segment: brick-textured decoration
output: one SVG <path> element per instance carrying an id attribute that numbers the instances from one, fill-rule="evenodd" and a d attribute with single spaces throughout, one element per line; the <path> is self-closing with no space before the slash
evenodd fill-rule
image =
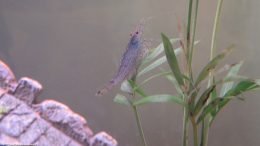
<path id="1" fill-rule="evenodd" d="M 38 82 L 25 76 L 18 81 L 17 81 L 10 68 L 0 60 L 0 145 L 10 144 L 15 144 L 45 146 L 118 146 L 117 142 L 115 139 L 105 132 L 101 132 L 94 134 L 83 117 L 73 111 L 67 106 L 59 102 L 52 100 L 46 100 L 40 103 L 34 104 L 35 99 L 42 92 L 42 85 Z"/>

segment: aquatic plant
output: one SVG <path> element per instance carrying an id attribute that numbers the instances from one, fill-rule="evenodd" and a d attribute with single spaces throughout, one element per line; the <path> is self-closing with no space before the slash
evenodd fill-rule
<path id="1" fill-rule="evenodd" d="M 162 42 L 159 46 L 153 49 L 150 53 L 143 61 L 140 68 L 137 73 L 135 78 L 126 81 L 122 83 L 121 88 L 122 91 L 128 93 L 125 97 L 123 94 L 117 94 L 113 101 L 128 106 L 133 109 L 141 138 L 144 146 L 147 146 L 139 115 L 137 108 L 145 104 L 153 103 L 174 102 L 182 106 L 183 110 L 183 127 L 182 146 L 188 146 L 188 126 L 191 125 L 193 129 L 193 146 L 207 146 L 208 136 L 209 130 L 211 125 L 218 114 L 230 101 L 235 99 L 244 100 L 241 96 L 243 93 L 260 88 L 259 79 L 252 79 L 248 77 L 240 75 L 238 73 L 243 63 L 242 61 L 236 63 L 220 66 L 219 63 L 231 52 L 234 47 L 234 45 L 229 46 L 220 53 L 216 55 L 216 40 L 223 0 L 218 0 L 217 8 L 212 32 L 212 36 L 210 50 L 210 59 L 195 78 L 192 66 L 193 58 L 193 51 L 195 46 L 198 42 L 196 41 L 196 28 L 199 4 L 199 0 L 189 0 L 188 7 L 187 27 L 185 30 L 180 23 L 179 26 L 180 37 L 176 39 L 170 39 L 165 35 L 161 33 Z M 164 94 L 156 95 L 149 95 L 141 88 L 149 81 L 157 77 L 163 77 L 169 80 L 177 91 L 175 95 Z M 137 78 L 156 68 L 161 68 L 161 65 L 167 62 L 170 69 L 166 71 L 162 71 L 147 78 L 139 83 L 135 82 Z M 181 44 L 179 48 L 173 49 L 173 44 L 177 43 Z M 179 54 L 180 56 L 185 59 L 181 60 L 178 59 Z M 218 75 L 221 73 L 226 75 L 223 77 Z M 201 128 L 201 132 L 198 132 L 198 128 Z"/>

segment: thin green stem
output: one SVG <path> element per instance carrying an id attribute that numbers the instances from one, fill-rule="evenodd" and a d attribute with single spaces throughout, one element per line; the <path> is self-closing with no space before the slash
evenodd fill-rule
<path id="1" fill-rule="evenodd" d="M 190 42 L 191 28 L 192 15 L 193 5 L 193 0 L 189 0 L 188 13 L 187 25 L 186 38 L 185 37 L 186 41 L 187 51 L 186 53 L 188 54 L 185 54 L 186 58 L 185 58 L 187 61 L 187 75 L 191 77 L 191 71 L 190 67 L 188 63 L 189 63 L 190 46 Z M 188 127 L 189 111 L 188 106 L 184 106 L 183 124 L 183 129 L 182 142 L 182 146 L 187 146 L 188 144 L 188 135 L 187 130 L 188 132 Z M 185 102 L 185 103 L 189 103 L 187 101 L 187 97 L 183 96 L 183 98 Z"/>
<path id="2" fill-rule="evenodd" d="M 195 38 L 196 34 L 197 18 L 198 14 L 199 0 L 196 0 L 195 7 L 195 13 L 193 21 L 193 27 L 192 31 L 193 29 L 192 38 L 189 54 L 190 52 L 189 56 L 189 60 L 190 76 L 192 80 L 192 61 L 193 53 Z"/>
<path id="3" fill-rule="evenodd" d="M 193 0 L 189 0 L 188 15 L 187 33 L 186 37 L 188 38 L 186 38 L 187 42 L 187 46 L 188 50 L 187 53 L 189 53 L 189 49 L 190 39 L 191 26 L 192 14 Z"/>
<path id="4" fill-rule="evenodd" d="M 144 134 L 141 123 L 138 111 L 136 106 L 132 106 L 134 111 L 135 117 L 137 124 L 139 132 L 140 135 L 142 140 L 143 146 L 147 146 L 147 145 Z"/>
<path id="5" fill-rule="evenodd" d="M 218 0 L 218 2 L 215 18 L 214 23 L 212 36 L 211 43 L 211 47 L 210 60 L 212 60 L 215 55 L 214 56 L 216 49 L 216 39 L 217 33 L 219 26 L 219 20 L 221 12 L 223 0 Z"/>
<path id="6" fill-rule="evenodd" d="M 140 134 L 143 145 L 143 146 L 147 146 L 147 144 L 145 138 L 145 137 L 141 123 L 140 117 L 137 109 L 137 105 L 136 107 L 131 101 L 132 110 L 133 109 L 136 121 L 138 128 L 139 134 Z M 134 75 L 131 79 L 132 82 L 135 82 L 136 80 L 136 75 Z M 135 92 L 133 92 L 132 97 L 133 100 L 135 97 Z M 134 88 L 133 85 L 132 88 Z"/>
<path id="7" fill-rule="evenodd" d="M 193 4 L 193 0 L 189 0 L 188 14 L 187 27 L 187 33 L 186 35 L 187 39 L 186 37 L 187 46 L 186 44 L 187 48 L 186 56 L 187 62 L 187 72 L 190 77 L 192 77 L 190 62 L 190 56 L 189 56 L 191 51 L 190 44 L 191 42 L 192 44 L 190 37 L 191 39 L 191 26 L 192 18 Z"/>
<path id="8" fill-rule="evenodd" d="M 204 125 L 204 120 L 202 120 L 201 127 L 201 133 L 200 146 L 203 146 L 204 138 L 204 129 L 205 123 Z"/>
<path id="9" fill-rule="evenodd" d="M 208 118 L 207 118 L 203 120 L 202 123 L 203 124 L 202 127 L 201 138 L 201 142 L 200 146 L 207 146 L 208 140 L 209 126 L 210 126 L 209 123 Z"/>
<path id="10" fill-rule="evenodd" d="M 193 129 L 193 136 L 194 146 L 199 146 L 198 143 L 198 132 L 197 125 L 195 121 L 195 118 L 193 117 L 191 117 L 191 121 Z"/>
<path id="11" fill-rule="evenodd" d="M 223 1 L 224 0 L 218 0 L 217 8 L 214 22 L 212 37 L 211 42 L 210 59 L 211 61 L 214 58 L 216 50 L 216 43 L 217 33 L 219 28 L 219 24 L 220 20 L 219 22 L 222 7 Z M 210 127 L 209 122 L 209 118 L 206 117 L 204 121 L 203 120 L 202 130 L 202 134 L 201 136 L 203 137 L 200 139 L 204 141 L 201 141 L 201 146 L 207 146 L 208 141 L 209 125 Z M 208 86 L 209 86 L 213 83 L 213 79 L 214 77 L 211 72 L 209 76 L 209 81 Z"/>
<path id="12" fill-rule="evenodd" d="M 188 128 L 188 110 L 186 106 L 184 108 L 183 123 L 183 129 L 182 142 L 182 146 L 187 146 L 188 144 L 188 136 L 187 132 Z"/>

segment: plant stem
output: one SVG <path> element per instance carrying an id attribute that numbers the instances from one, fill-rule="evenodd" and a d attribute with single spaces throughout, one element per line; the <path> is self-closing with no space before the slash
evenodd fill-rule
<path id="1" fill-rule="evenodd" d="M 202 128 L 201 132 L 202 130 L 201 135 L 201 141 L 200 146 L 207 146 L 208 140 L 209 126 L 210 126 L 209 123 L 209 119 L 206 117 L 202 122 L 202 127 L 200 128 Z"/>
<path id="2" fill-rule="evenodd" d="M 191 50 L 190 43 L 192 43 L 190 38 L 191 38 L 191 26 L 192 16 L 193 4 L 193 0 L 189 0 L 188 14 L 187 27 L 187 33 L 186 35 L 187 39 L 186 37 L 187 46 L 186 44 L 187 48 L 187 55 L 186 53 L 187 61 L 187 71 L 189 72 L 187 72 L 190 77 L 191 78 L 192 78 L 192 74 L 190 62 L 190 56 L 191 52 L 190 54 Z"/>
<path id="3" fill-rule="evenodd" d="M 141 123 L 138 111 L 136 106 L 132 105 L 134 106 L 132 106 L 134 111 L 135 117 L 137 124 L 139 132 L 140 135 L 142 140 L 143 146 L 147 146 L 147 145 L 144 134 Z"/>
<path id="4" fill-rule="evenodd" d="M 219 25 L 219 20 L 221 12 L 221 11 L 223 0 L 218 0 L 218 2 L 215 18 L 214 23 L 212 36 L 211 43 L 211 49 L 210 60 L 212 60 L 215 55 L 213 54 L 215 54 L 216 46 L 216 38 Z"/>
<path id="5" fill-rule="evenodd" d="M 184 108 L 183 123 L 183 129 L 182 142 L 182 146 L 187 146 L 188 144 L 188 137 L 187 133 L 188 127 L 188 110 L 186 106 Z"/>
<path id="6" fill-rule="evenodd" d="M 194 44 L 196 33 L 197 20 L 198 12 L 199 0 L 196 0 L 195 7 L 195 13 L 193 23 L 193 30 L 192 28 L 193 31 L 192 36 L 192 40 L 190 46 L 191 44 L 189 55 L 190 59 L 189 57 L 189 64 L 191 69 L 191 67 L 193 52 Z"/>
<path id="7" fill-rule="evenodd" d="M 188 15 L 187 33 L 186 37 L 188 38 L 186 38 L 187 42 L 187 47 L 188 49 L 187 54 L 188 52 L 187 57 L 189 54 L 189 49 L 190 39 L 191 25 L 192 14 L 193 0 L 189 0 Z"/>
<path id="8" fill-rule="evenodd" d="M 216 39 L 217 33 L 219 26 L 219 20 L 221 12 L 223 1 L 224 0 L 218 0 L 217 8 L 214 22 L 212 37 L 211 42 L 210 59 L 211 61 L 214 58 L 216 50 Z M 202 140 L 201 142 L 201 146 L 207 146 L 208 141 L 209 125 L 209 118 L 206 117 L 205 120 L 203 120 L 201 140 Z M 212 85 L 213 79 L 214 78 L 212 74 L 210 72 L 209 77 L 209 82 L 208 86 Z"/>
<path id="9" fill-rule="evenodd" d="M 135 106 L 132 102 L 131 100 L 131 105 L 133 109 L 136 121 L 138 127 L 139 133 L 140 134 L 143 145 L 143 146 L 147 146 L 147 145 L 144 134 L 142 127 L 141 122 L 137 108 L 137 106 Z M 132 82 L 135 82 L 136 80 L 136 75 L 134 75 L 131 79 Z M 133 92 L 132 97 L 133 100 L 135 97 L 135 92 Z M 132 89 L 134 88 L 132 85 Z M 134 89 L 133 91 L 135 91 Z"/>
<path id="10" fill-rule="evenodd" d="M 191 121 L 193 129 L 193 136 L 194 146 L 198 146 L 198 134 L 197 125 L 195 121 L 195 118 L 193 117 L 191 117 Z"/>

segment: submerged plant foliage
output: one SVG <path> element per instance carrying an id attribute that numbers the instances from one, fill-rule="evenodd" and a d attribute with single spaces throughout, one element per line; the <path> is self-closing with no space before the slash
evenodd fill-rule
<path id="1" fill-rule="evenodd" d="M 147 145 L 141 124 L 139 115 L 137 111 L 137 107 L 152 103 L 158 103 L 173 102 L 178 104 L 184 109 L 183 122 L 183 134 L 182 145 L 187 146 L 189 137 L 188 138 L 187 126 L 191 123 L 193 130 L 193 138 L 194 146 L 206 146 L 207 142 L 209 129 L 212 123 L 220 111 L 232 100 L 236 99 L 243 100 L 241 95 L 246 92 L 260 88 L 259 79 L 252 79 L 248 77 L 239 75 L 239 71 L 243 63 L 242 61 L 235 63 L 222 66 L 219 65 L 230 53 L 235 46 L 231 45 L 215 56 L 216 42 L 216 37 L 220 14 L 223 0 L 219 0 L 216 13 L 210 50 L 211 48 L 210 61 L 198 72 L 198 76 L 194 77 L 194 74 L 192 70 L 193 47 L 198 43 L 195 39 L 196 28 L 199 0 L 189 0 L 187 28 L 184 34 L 183 31 L 180 27 L 180 32 L 184 37 L 174 39 L 170 39 L 162 33 L 162 43 L 152 50 L 147 57 L 143 59 L 141 66 L 134 80 L 127 80 L 122 83 L 121 89 L 125 94 L 124 95 L 119 93 L 115 96 L 114 101 L 120 104 L 131 107 L 134 111 L 140 134 L 144 145 Z M 150 95 L 141 88 L 151 80 L 158 77 L 162 77 L 168 79 L 176 90 L 176 94 L 172 95 L 168 94 L 164 94 Z M 157 68 L 160 68 L 163 63 L 169 64 L 169 69 L 165 71 L 161 71 L 137 83 L 135 79 Z M 179 48 L 173 49 L 173 44 L 177 43 L 181 44 Z M 182 55 L 183 60 L 178 60 L 178 55 Z M 197 132 L 199 127 L 201 127 L 201 133 Z M 226 74 L 224 77 L 218 76 L 220 74 Z"/>

